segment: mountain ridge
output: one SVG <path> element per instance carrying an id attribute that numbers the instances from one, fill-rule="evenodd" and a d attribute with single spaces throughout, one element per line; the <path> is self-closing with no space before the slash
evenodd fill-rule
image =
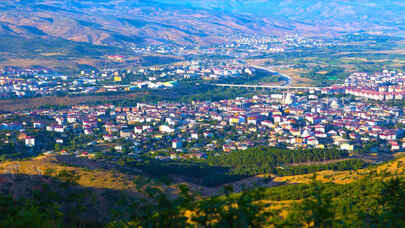
<path id="1" fill-rule="evenodd" d="M 357 31 L 400 33 L 404 26 L 405 5 L 399 1 L 321 1 L 258 0 L 252 1 L 190 0 L 186 1 L 156 0 L 147 2 L 138 0 L 132 1 L 107 0 L 97 1 L 90 0 L 80 1 L 71 1 L 29 0 L 11 1 L 7 0 L 0 3 L 0 10 L 4 12 L 0 17 L 0 32 L 26 37 L 56 37 L 79 42 L 86 42 L 98 45 L 114 46 L 162 44 L 189 45 L 209 45 L 224 42 L 230 38 L 245 35 L 282 35 L 296 33 L 309 36 L 328 36 Z M 378 15 L 374 14 L 376 10 L 387 6 L 387 2 L 391 4 L 386 10 L 380 10 Z"/>

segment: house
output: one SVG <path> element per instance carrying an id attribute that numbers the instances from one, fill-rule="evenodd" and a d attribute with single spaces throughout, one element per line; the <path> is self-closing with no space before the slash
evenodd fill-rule
<path id="1" fill-rule="evenodd" d="M 54 127 L 54 131 L 59 133 L 63 133 L 64 131 L 64 127 L 60 125 L 58 125 Z"/>
<path id="2" fill-rule="evenodd" d="M 48 125 L 46 128 L 47 131 L 52 132 L 54 131 L 54 126 L 52 125 Z"/>
<path id="3" fill-rule="evenodd" d="M 124 129 L 120 131 L 120 137 L 123 138 L 128 138 L 126 139 L 131 138 L 132 134 L 130 130 L 126 129 Z"/>
<path id="4" fill-rule="evenodd" d="M 280 115 L 273 115 L 273 119 L 275 123 L 280 123 L 281 121 L 282 116 Z"/>
<path id="5" fill-rule="evenodd" d="M 379 135 L 380 138 L 384 140 L 396 140 L 397 138 L 397 136 L 395 132 L 391 131 L 386 131 L 388 132 L 384 132 Z"/>
<path id="6" fill-rule="evenodd" d="M 274 128 L 275 125 L 270 121 L 266 120 L 265 120 L 261 122 L 261 125 L 269 128 Z"/>
<path id="7" fill-rule="evenodd" d="M 64 121 L 64 118 L 62 117 L 58 117 L 55 119 L 56 121 L 59 125 L 63 125 Z"/>
<path id="8" fill-rule="evenodd" d="M 389 141 L 389 143 L 391 146 L 391 151 L 395 151 L 400 150 L 400 147 L 397 141 Z"/>
<path id="9" fill-rule="evenodd" d="M 177 139 L 174 139 L 172 142 L 172 147 L 173 149 L 177 149 L 182 148 L 182 144 L 181 140 Z"/>
<path id="10" fill-rule="evenodd" d="M 214 136 L 212 132 L 205 131 L 204 134 L 203 132 L 204 137 L 213 137 Z"/>
<path id="11" fill-rule="evenodd" d="M 113 136 L 109 135 L 104 135 L 103 137 L 104 141 L 111 142 L 113 140 Z"/>
<path id="12" fill-rule="evenodd" d="M 244 117 L 240 116 L 233 116 L 229 118 L 229 125 L 239 124 L 244 122 L 245 118 L 244 120 Z"/>
<path id="13" fill-rule="evenodd" d="M 25 139 L 25 145 L 28 147 L 34 147 L 35 145 L 35 139 L 34 137 L 26 136 Z"/>
<path id="14" fill-rule="evenodd" d="M 118 152 L 122 152 L 123 151 L 123 147 L 120 145 L 116 145 L 115 147 L 114 145 L 114 150 Z"/>
<path id="15" fill-rule="evenodd" d="M 224 144 L 223 147 L 223 151 L 225 152 L 229 152 L 236 149 L 236 147 L 231 145 Z"/>
<path id="16" fill-rule="evenodd" d="M 290 131 L 291 135 L 296 136 L 301 136 L 301 131 L 298 129 L 290 129 Z"/>
<path id="17" fill-rule="evenodd" d="M 258 121 L 259 117 L 256 115 L 251 115 L 247 117 L 247 124 L 252 125 L 256 125 Z"/>
<path id="18" fill-rule="evenodd" d="M 93 131 L 89 128 L 85 128 L 84 130 L 84 134 L 87 135 L 92 135 L 93 133 Z"/>
<path id="19" fill-rule="evenodd" d="M 78 119 L 74 116 L 70 116 L 67 118 L 67 122 L 70 123 L 75 123 L 77 120 Z"/>
<path id="20" fill-rule="evenodd" d="M 174 131 L 174 128 L 172 128 L 166 125 L 162 125 L 159 127 L 159 131 L 162 133 L 174 133 L 175 129 Z"/>
<path id="21" fill-rule="evenodd" d="M 315 131 L 318 132 L 326 133 L 325 132 L 325 127 L 322 125 L 316 125 L 315 127 Z"/>
<path id="22" fill-rule="evenodd" d="M 327 134 L 323 132 L 317 131 L 319 132 L 315 132 L 315 137 L 320 138 L 326 138 L 327 136 Z"/>
<path id="23" fill-rule="evenodd" d="M 34 122 L 33 125 L 33 126 L 35 129 L 39 129 L 42 128 L 42 123 L 38 122 Z"/>
<path id="24" fill-rule="evenodd" d="M 177 159 L 178 159 L 178 155 L 175 153 L 171 153 L 170 155 L 170 159 L 174 160 Z"/>
<path id="25" fill-rule="evenodd" d="M 318 140 L 314 137 L 308 137 L 307 140 L 307 144 L 313 146 L 315 146 L 319 144 Z"/>
<path id="26" fill-rule="evenodd" d="M 344 143 L 340 145 L 340 149 L 342 150 L 353 151 L 354 150 L 354 146 L 350 144 L 346 143 Z"/>
<path id="27" fill-rule="evenodd" d="M 143 130 L 144 129 L 140 126 L 136 126 L 134 129 L 134 133 L 137 134 L 142 134 Z"/>
<path id="28" fill-rule="evenodd" d="M 198 133 L 191 133 L 191 138 L 194 139 L 198 139 L 199 137 Z"/>

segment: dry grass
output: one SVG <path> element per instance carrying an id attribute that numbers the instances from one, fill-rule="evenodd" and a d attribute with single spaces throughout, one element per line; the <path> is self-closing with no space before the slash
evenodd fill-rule
<path id="1" fill-rule="evenodd" d="M 48 155 L 39 157 L 25 161 L 13 161 L 0 163 L 0 184 L 10 183 L 10 180 L 6 180 L 4 176 L 11 176 L 21 174 L 31 176 L 42 176 L 47 175 L 47 169 L 53 169 L 55 173 L 63 170 L 72 171 L 80 175 L 78 183 L 82 187 L 98 189 L 108 189 L 116 191 L 123 191 L 131 193 L 135 196 L 142 196 L 139 192 L 139 188 L 144 189 L 151 186 L 159 188 L 163 191 L 172 194 L 178 194 L 177 185 L 163 186 L 145 177 L 141 173 L 138 175 L 130 175 L 122 173 L 110 168 L 102 169 L 99 162 L 71 157 L 64 157 L 64 159 L 54 155 Z M 357 170 L 358 171 L 323 171 L 315 173 L 318 181 L 325 182 L 332 182 L 338 184 L 346 184 L 360 179 L 372 172 L 393 174 L 399 176 L 404 176 L 405 170 L 405 157 L 389 162 L 375 167 Z M 287 217 L 292 204 L 298 202 L 293 200 L 285 201 L 261 200 L 254 203 L 265 207 L 263 212 L 276 210 L 282 218 Z M 279 177 L 275 178 L 274 182 L 284 182 L 288 184 L 303 183 L 311 183 L 314 174 L 308 174 L 306 175 Z M 195 211 L 191 211 L 187 210 L 182 212 L 189 219 L 189 223 L 192 224 L 191 218 L 198 216 Z M 86 169 L 76 166 L 78 163 L 85 164 Z M 29 186 L 29 181 L 23 187 L 28 188 L 34 186 Z M 70 163 L 60 163 L 66 160 L 72 161 Z M 385 177 L 376 177 L 382 179 Z M 18 190 L 13 189 L 16 193 Z M 143 183 L 140 187 L 139 183 Z M 230 205 L 236 207 L 238 205 Z M 213 224 L 216 224 L 214 219 Z"/>
<path id="2" fill-rule="evenodd" d="M 300 75 L 307 72 L 306 71 L 302 69 L 283 68 L 279 68 L 273 67 L 274 71 L 290 76 L 291 78 L 290 86 L 298 86 L 296 87 L 303 86 L 312 86 L 314 85 L 314 81 L 308 78 L 305 78 Z"/>
<path id="3" fill-rule="evenodd" d="M 44 155 L 31 160 L 23 161 L 13 161 L 0 163 L 0 176 L 8 176 L 12 179 L 13 176 L 18 175 L 34 176 L 38 177 L 45 176 L 54 176 L 62 170 L 74 172 L 80 176 L 78 183 L 81 187 L 97 189 L 106 189 L 118 191 L 125 191 L 135 195 L 139 194 L 139 189 L 144 189 L 148 186 L 152 186 L 160 189 L 166 192 L 168 192 L 170 188 L 176 188 L 176 186 L 164 186 L 157 183 L 150 179 L 143 176 L 142 174 L 138 175 L 131 175 L 109 169 L 104 169 L 98 166 L 96 162 L 88 160 L 88 166 L 92 168 L 83 168 L 76 166 L 70 166 L 61 162 L 55 155 Z M 5 182 L 12 182 L 12 180 L 8 180 Z M 50 174 L 49 170 L 53 170 Z M 71 159 L 77 159 L 72 157 Z"/>
<path id="4" fill-rule="evenodd" d="M 315 173 L 317 181 L 326 182 L 331 182 L 337 184 L 346 184 L 355 181 L 359 180 L 368 174 L 373 172 L 380 173 L 387 172 L 396 176 L 405 177 L 405 157 L 403 157 L 398 159 L 376 167 L 357 170 L 358 171 L 334 171 L 328 170 Z M 314 174 L 306 174 L 304 175 L 277 177 L 273 180 L 276 182 L 284 182 L 288 184 L 305 183 L 311 183 L 313 178 Z"/>

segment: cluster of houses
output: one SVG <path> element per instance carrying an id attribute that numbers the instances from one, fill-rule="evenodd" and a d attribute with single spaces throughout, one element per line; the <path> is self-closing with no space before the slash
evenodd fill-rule
<path id="1" fill-rule="evenodd" d="M 180 64 L 158 67 L 141 68 L 136 71 L 136 74 L 143 76 L 146 80 L 141 82 L 133 82 L 138 84 L 141 83 L 148 83 L 159 82 L 163 83 L 168 81 L 172 81 L 185 79 L 204 80 L 215 80 L 239 77 L 239 76 L 244 75 L 252 75 L 255 70 L 248 66 L 235 61 L 219 61 L 209 60 L 205 61 L 195 60 L 193 61 L 187 61 Z"/>
<path id="2" fill-rule="evenodd" d="M 248 49 L 251 52 L 256 52 L 279 53 L 286 52 L 284 51 L 293 48 L 307 48 L 320 47 L 331 46 L 334 44 L 321 40 L 309 39 L 305 37 L 302 37 L 298 35 L 288 35 L 284 37 L 267 37 L 257 36 L 245 37 L 239 38 L 234 41 L 232 45 L 228 45 L 228 47 L 238 48 L 244 50 Z"/>
<path id="3" fill-rule="evenodd" d="M 116 151 L 122 152 L 123 148 L 118 144 L 124 140 L 132 145 L 127 153 L 135 156 L 141 153 L 149 153 L 160 159 L 172 159 L 205 158 L 207 151 L 226 152 L 234 150 L 243 150 L 260 145 L 282 147 L 291 149 L 308 148 L 337 148 L 342 150 L 353 151 L 371 142 L 378 142 L 386 147 L 375 149 L 395 151 L 405 148 L 405 143 L 402 127 L 405 123 L 404 111 L 398 107 L 374 103 L 358 99 L 354 100 L 349 97 L 337 98 L 333 96 L 323 96 L 324 90 L 305 93 L 295 91 L 266 95 L 257 95 L 250 98 L 240 98 L 211 102 L 195 102 L 187 104 L 161 102 L 156 104 L 139 103 L 132 107 L 120 107 L 113 105 L 99 105 L 93 106 L 79 105 L 63 110 L 43 109 L 24 114 L 35 118 L 31 124 L 11 123 L 2 123 L 1 130 L 20 131 L 28 126 L 34 129 L 40 129 L 58 135 L 56 143 L 69 143 L 63 138 L 70 134 L 89 136 L 89 142 L 113 146 Z M 37 141 L 42 141 L 35 135 L 26 135 L 24 139 L 27 147 L 35 147 Z"/>
<path id="4" fill-rule="evenodd" d="M 287 50 L 305 48 L 315 48 L 333 46 L 337 44 L 327 40 L 312 39 L 298 35 L 274 36 L 260 36 L 256 35 L 248 36 L 245 34 L 235 34 L 234 36 L 228 37 L 227 36 L 228 42 L 205 47 L 193 46 L 180 46 L 164 44 L 143 47 L 135 46 L 131 47 L 134 52 L 139 55 L 164 55 L 188 57 L 193 56 L 202 56 L 206 57 L 207 55 L 218 56 L 238 57 L 243 56 L 247 57 L 252 56 L 258 56 L 268 54 L 272 54 L 283 53 Z"/>
<path id="5" fill-rule="evenodd" d="M 344 85 L 346 88 L 345 90 L 346 94 L 362 97 L 374 100 L 384 101 L 395 100 L 402 100 L 405 95 L 405 76 L 403 73 L 399 73 L 392 71 L 384 70 L 383 72 L 370 75 L 366 73 L 354 73 L 348 77 L 345 81 Z"/>
<path id="6" fill-rule="evenodd" d="M 144 67 L 133 70 L 120 71 L 112 69 L 106 69 L 102 72 L 90 71 L 89 72 L 83 71 L 76 75 L 67 76 L 48 71 L 34 71 L 30 69 L 25 69 L 17 70 L 14 68 L 6 68 L 0 72 L 0 98 L 25 97 L 47 96 L 63 94 L 80 95 L 85 95 L 104 92 L 120 92 L 136 90 L 140 88 L 159 89 L 173 88 L 182 80 L 210 80 L 231 79 L 245 75 L 249 76 L 254 74 L 254 70 L 246 65 L 233 61 L 222 61 L 202 60 L 200 61 L 191 61 L 181 64 L 157 67 Z"/>

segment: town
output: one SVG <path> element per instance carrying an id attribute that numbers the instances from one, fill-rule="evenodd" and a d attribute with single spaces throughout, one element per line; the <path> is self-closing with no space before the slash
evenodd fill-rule
<path id="1" fill-rule="evenodd" d="M 179 65 L 173 65 L 158 67 L 149 67 L 139 68 L 134 71 L 128 70 L 121 71 L 117 70 L 108 70 L 100 72 L 92 71 L 88 72 L 82 71 L 78 75 L 68 76 L 56 73 L 46 69 L 7 67 L 3 68 L 0 78 L 0 98 L 11 98 L 32 97 L 56 95 L 87 95 L 106 92 L 121 92 L 132 91 L 142 89 L 166 89 L 175 87 L 180 81 L 220 81 L 225 82 L 246 76 L 252 76 L 255 70 L 246 64 L 242 64 L 235 61 L 207 61 L 204 62 L 200 61 L 189 61 Z"/>
<path id="2" fill-rule="evenodd" d="M 133 47 L 134 52 L 138 54 L 147 54 L 151 55 L 162 54 L 168 54 L 178 56 L 188 56 L 215 55 L 230 57 L 249 57 L 260 56 L 271 53 L 282 53 L 286 51 L 304 48 L 314 48 L 335 46 L 337 44 L 327 39 L 312 39 L 294 34 L 296 35 L 274 36 L 250 36 L 242 35 L 230 37 L 228 42 L 216 45 L 212 45 L 208 47 L 199 47 L 191 46 L 193 47 L 182 46 L 158 45 L 143 47 Z"/>
<path id="3" fill-rule="evenodd" d="M 140 160 L 144 155 L 161 160 L 186 159 L 205 159 L 209 153 L 219 154 L 263 145 L 294 150 L 299 149 L 327 149 L 334 148 L 354 154 L 366 149 L 372 152 L 395 152 L 405 148 L 405 141 L 403 129 L 405 122 L 405 115 L 402 109 L 397 106 L 377 102 L 373 100 L 389 100 L 401 102 L 404 94 L 402 83 L 405 79 L 403 75 L 394 71 L 386 71 L 372 75 L 361 73 L 355 73 L 348 78 L 344 84 L 318 89 L 286 89 L 260 92 L 251 97 L 241 97 L 217 101 L 194 101 L 190 103 L 163 102 L 151 103 L 137 103 L 136 105 L 123 107 L 111 104 L 93 105 L 77 105 L 63 109 L 42 108 L 31 111 L 2 114 L 0 129 L 5 132 L 1 137 L 3 149 L 13 147 L 18 148 L 26 153 L 60 153 L 92 158 L 104 153 L 112 153 L 116 156 L 129 156 Z"/>
<path id="4" fill-rule="evenodd" d="M 114 55 L 100 56 L 104 63 L 100 69 L 84 69 L 74 74 L 60 73 L 43 66 L 26 67 L 8 66 L 0 67 L 0 98 L 14 98 L 62 95 L 89 95 L 107 92 L 125 92 L 143 89 L 168 89 L 176 87 L 179 83 L 188 81 L 199 82 L 210 82 L 233 83 L 237 80 L 245 82 L 254 79 L 256 68 L 245 61 L 251 58 L 262 57 L 269 55 L 278 55 L 288 51 L 299 50 L 307 48 L 319 48 L 337 45 L 330 40 L 318 40 L 310 39 L 296 35 L 290 35 L 283 37 L 242 36 L 233 38 L 229 43 L 200 48 L 192 47 L 172 47 L 168 45 L 160 46 L 132 48 L 133 56 Z M 144 55 L 174 56 L 184 60 L 149 66 L 142 66 L 137 62 L 132 61 L 133 57 Z M 127 64 L 124 70 L 119 64 Z M 276 82 L 280 80 L 275 78 L 270 82 Z"/>

